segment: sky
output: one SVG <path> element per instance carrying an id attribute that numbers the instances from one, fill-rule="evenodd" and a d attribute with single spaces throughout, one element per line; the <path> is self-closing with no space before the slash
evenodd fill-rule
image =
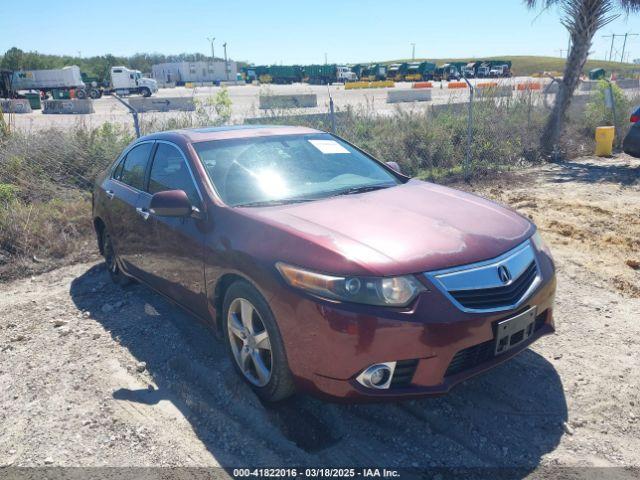
<path id="1" fill-rule="evenodd" d="M 520 0 L 385 0 L 326 0 L 320 1 L 262 0 L 153 0 L 111 0 L 107 1 L 67 0 L 54 6 L 50 1 L 32 0 L 28 3 L 0 0 L 0 53 L 14 46 L 43 53 L 90 56 L 109 53 L 126 56 L 138 52 L 156 52 L 168 54 L 200 52 L 210 56 L 211 50 L 207 37 L 215 37 L 214 45 L 216 57 L 223 55 L 222 44 L 227 41 L 229 58 L 261 64 L 324 63 L 326 54 L 329 63 L 355 63 L 411 57 L 414 42 L 416 58 L 445 58 L 511 55 L 565 56 L 569 36 L 560 23 L 558 9 L 529 11 Z M 627 17 L 623 15 L 597 33 L 590 58 L 603 59 L 609 54 L 612 39 L 602 37 L 609 34 L 640 33 L 640 15 Z M 627 40 L 628 59 L 640 58 L 640 35 Z M 619 60 L 623 40 L 616 38 L 614 49 Z"/>

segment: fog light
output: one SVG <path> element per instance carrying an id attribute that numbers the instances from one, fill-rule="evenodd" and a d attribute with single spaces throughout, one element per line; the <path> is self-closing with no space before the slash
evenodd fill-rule
<path id="1" fill-rule="evenodd" d="M 386 363 L 374 364 L 366 369 L 357 377 L 357 381 L 364 386 L 368 388 L 383 389 L 388 389 L 390 386 L 396 362 L 384 362 Z"/>

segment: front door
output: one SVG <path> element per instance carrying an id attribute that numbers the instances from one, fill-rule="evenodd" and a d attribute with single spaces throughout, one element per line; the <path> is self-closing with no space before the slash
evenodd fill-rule
<path id="1" fill-rule="evenodd" d="M 183 217 L 166 217 L 150 214 L 147 221 L 148 225 L 145 247 L 144 268 L 152 286 L 202 317 L 207 317 L 206 296 L 204 280 L 204 222 L 195 216 Z M 140 196 L 138 208 L 148 211 L 151 196 L 155 193 L 168 190 L 184 190 L 195 208 L 202 210 L 202 199 L 185 156 L 177 146 L 166 142 L 157 142 L 157 146 L 150 169 L 147 193 Z"/>

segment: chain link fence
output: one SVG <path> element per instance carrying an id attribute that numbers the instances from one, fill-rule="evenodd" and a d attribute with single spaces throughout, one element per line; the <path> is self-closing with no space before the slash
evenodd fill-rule
<path id="1" fill-rule="evenodd" d="M 551 97 L 533 88 L 515 89 L 499 83 L 474 88 L 473 97 L 469 88 L 443 96 L 440 92 L 432 102 L 392 105 L 371 99 L 355 107 L 337 98 L 333 99 L 334 115 L 330 113 L 330 102 L 321 103 L 310 116 L 305 109 L 265 110 L 258 119 L 246 119 L 247 122 L 302 125 L 332 131 L 383 161 L 396 161 L 407 175 L 435 181 L 462 178 L 472 181 L 513 169 L 519 169 L 540 161 L 539 140 L 552 103 Z M 0 134 L 0 280 L 40 269 L 39 260 L 44 258 L 59 261 L 82 257 L 95 251 L 90 214 L 91 190 L 96 174 L 105 168 L 135 136 L 132 126 L 108 123 L 92 128 L 80 122 L 69 127 L 38 130 L 3 129 Z M 614 121 L 604 103 L 604 94 L 598 89 L 592 95 L 575 97 L 560 148 L 568 158 L 593 152 L 593 132 L 596 126 Z M 173 116 L 145 115 L 139 120 L 142 134 L 163 130 L 226 123 L 231 118 L 232 106 L 228 95 L 220 93 L 213 97 L 198 99 L 196 111 Z M 620 139 L 628 125 L 624 112 L 640 101 L 640 91 L 630 95 L 614 90 Z"/>

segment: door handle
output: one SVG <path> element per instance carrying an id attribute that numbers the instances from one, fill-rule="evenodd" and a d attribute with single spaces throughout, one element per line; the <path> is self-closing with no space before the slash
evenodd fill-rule
<path id="1" fill-rule="evenodd" d="M 106 190 L 105 194 L 110 200 L 114 198 L 115 194 L 113 190 Z"/>
<path id="2" fill-rule="evenodd" d="M 149 219 L 150 213 L 147 209 L 139 207 L 137 209 L 136 207 L 136 212 L 145 220 Z"/>

